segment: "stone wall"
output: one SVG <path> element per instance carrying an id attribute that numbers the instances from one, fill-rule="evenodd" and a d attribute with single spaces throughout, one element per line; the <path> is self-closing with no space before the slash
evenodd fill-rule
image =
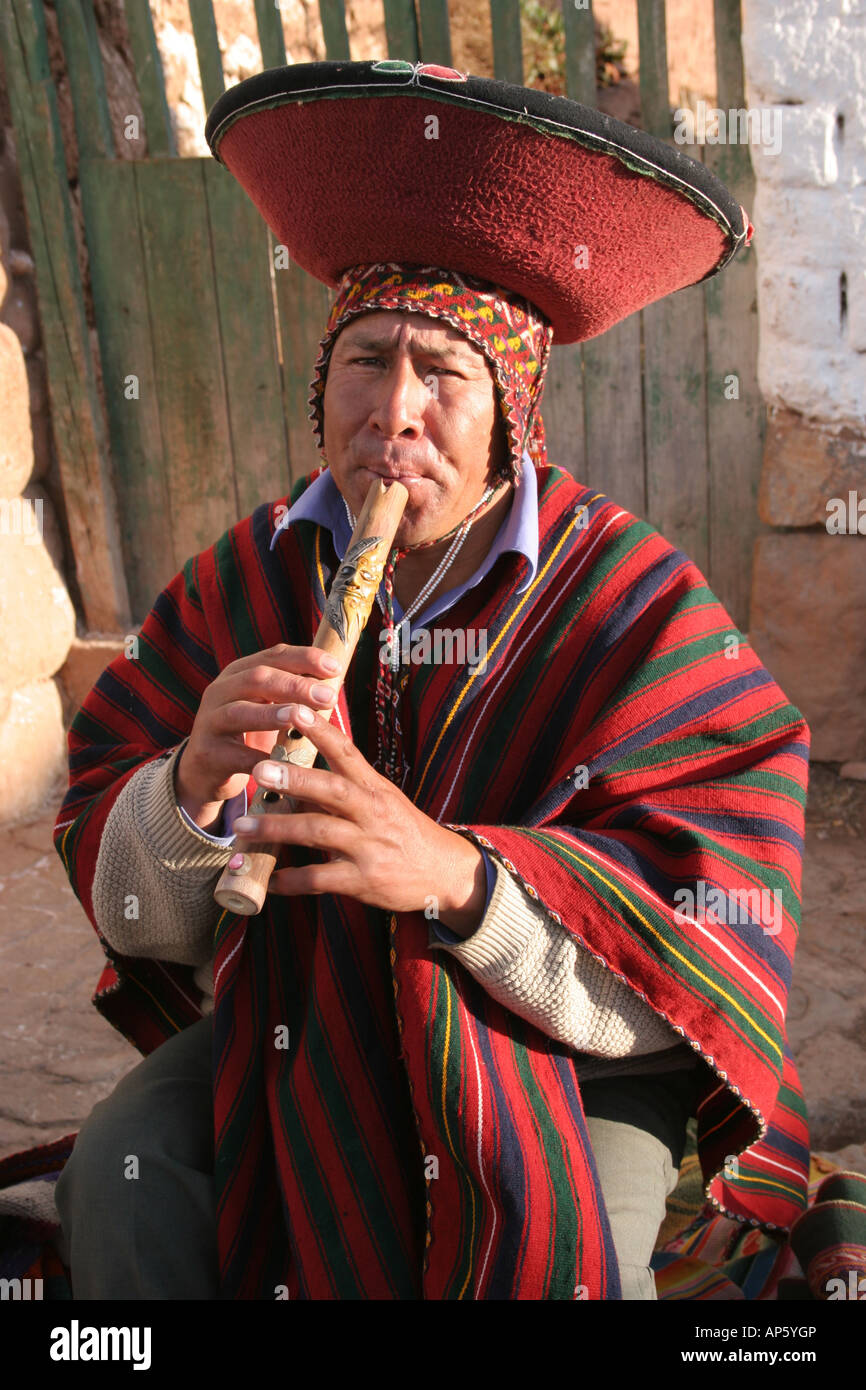
<path id="1" fill-rule="evenodd" d="M 75 612 L 64 580 L 65 552 L 53 501 L 45 485 L 52 471 L 44 371 L 33 282 L 33 260 L 14 242 L 9 218 L 0 199 L 0 653 L 0 822 L 26 818 L 57 792 L 65 777 L 66 759 L 63 700 L 55 677 L 64 663 L 75 636 Z"/>
<path id="2" fill-rule="evenodd" d="M 0 61 L 0 658 L 0 824 L 25 820 L 46 806 L 55 810 L 67 782 L 66 729 L 86 693 L 119 647 L 120 639 L 77 632 L 76 609 L 80 612 L 73 547 L 69 532 L 51 422 L 51 409 L 34 266 L 18 165 L 16 139 Z M 77 181 L 77 155 L 70 95 L 53 4 L 44 6 L 51 72 L 57 88 L 80 270 L 87 290 L 87 259 Z M 117 45 L 120 0 L 96 0 L 95 6 L 112 113 L 115 118 L 137 100 L 128 67 Z M 88 317 L 94 354 L 97 343 L 88 293 Z"/>
<path id="3" fill-rule="evenodd" d="M 749 107 L 770 109 L 779 120 L 778 153 L 768 144 L 751 146 L 758 189 L 752 216 L 759 269 L 760 385 L 770 411 L 760 501 L 761 519 L 778 531 L 758 540 L 754 566 L 751 637 L 759 655 L 811 724 L 813 760 L 866 759 L 866 209 L 866 0 L 744 0 L 744 49 Z"/>

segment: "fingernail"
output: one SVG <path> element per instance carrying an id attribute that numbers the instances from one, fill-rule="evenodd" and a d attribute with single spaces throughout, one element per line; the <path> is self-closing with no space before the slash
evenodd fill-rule
<path id="1" fill-rule="evenodd" d="M 339 672 L 341 668 L 340 662 L 335 658 L 328 654 L 323 654 L 321 658 L 321 663 L 325 669 L 335 674 Z"/>
<path id="2" fill-rule="evenodd" d="M 293 715 L 293 705 L 287 705 L 279 708 L 276 712 L 276 718 L 279 723 L 288 723 L 292 721 Z"/>
<path id="3" fill-rule="evenodd" d="M 273 787 L 282 787 L 284 784 L 284 770 L 282 766 L 276 763 L 270 763 L 266 762 L 261 766 L 261 770 L 257 778 L 258 783 Z"/>
<path id="4" fill-rule="evenodd" d="M 255 817 L 243 816 L 238 818 L 234 821 L 233 830 L 238 833 L 243 833 L 253 832 L 256 830 L 258 822 Z"/>
<path id="5" fill-rule="evenodd" d="M 298 723 L 308 726 L 312 725 L 315 721 L 315 713 L 303 705 L 298 705 L 295 709 L 294 719 Z"/>
<path id="6" fill-rule="evenodd" d="M 311 692 L 314 698 L 320 703 L 330 703 L 334 700 L 335 693 L 332 688 L 324 685 L 315 684 L 311 688 Z"/>

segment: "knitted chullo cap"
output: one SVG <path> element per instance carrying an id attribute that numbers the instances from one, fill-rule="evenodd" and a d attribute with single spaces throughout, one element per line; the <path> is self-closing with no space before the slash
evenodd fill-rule
<path id="1" fill-rule="evenodd" d="M 507 438 L 507 454 L 495 481 L 516 478 L 524 450 L 528 449 L 534 465 L 547 463 L 543 423 L 539 407 L 553 339 L 553 328 L 544 315 L 522 297 L 475 277 L 439 268 L 384 263 L 352 268 L 343 276 L 320 347 L 311 388 L 309 415 L 324 458 L 324 395 L 328 368 L 335 341 L 343 327 L 358 314 L 384 310 L 418 313 L 445 320 L 485 354 L 492 372 Z"/>

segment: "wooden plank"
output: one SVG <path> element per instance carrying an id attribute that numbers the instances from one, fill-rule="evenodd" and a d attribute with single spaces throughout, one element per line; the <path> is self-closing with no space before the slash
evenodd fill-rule
<path id="1" fill-rule="evenodd" d="M 125 5 L 127 28 L 135 66 L 135 71 L 147 139 L 147 150 L 149 157 L 161 156 L 176 156 L 177 150 L 166 94 L 163 69 L 154 31 L 149 0 L 136 0 Z"/>
<path id="2" fill-rule="evenodd" d="M 322 463 L 308 415 L 307 401 L 320 341 L 324 333 L 333 297 L 335 293 L 291 261 L 286 267 L 274 271 L 282 360 L 283 404 L 288 433 L 290 474 L 293 483 Z"/>
<path id="3" fill-rule="evenodd" d="M 708 535 L 708 479 L 704 301 L 703 286 L 698 283 L 643 309 L 645 454 L 648 521 L 672 543 L 683 550 L 706 575 L 709 562 Z"/>
<path id="4" fill-rule="evenodd" d="M 326 52 L 326 59 L 332 61 L 349 60 L 351 56 L 343 0 L 319 0 L 319 10 Z"/>
<path id="5" fill-rule="evenodd" d="M 241 515 L 234 486 L 232 448 L 226 400 L 226 386 L 203 169 L 209 161 L 189 158 L 171 161 L 135 161 L 138 219 L 141 227 L 151 319 L 154 368 L 172 520 L 175 567 L 179 568 L 190 555 L 208 546 Z"/>
<path id="6" fill-rule="evenodd" d="M 79 159 L 110 157 L 115 153 L 115 148 L 94 14 L 91 3 L 79 5 L 59 5 L 56 14 L 71 92 Z"/>
<path id="7" fill-rule="evenodd" d="M 520 0 L 490 0 L 490 9 L 493 44 L 494 78 L 520 86 L 523 81 L 523 70 Z"/>
<path id="8" fill-rule="evenodd" d="M 757 502 L 766 429 L 766 410 L 757 379 L 758 319 L 754 252 L 748 249 L 716 277 L 706 283 L 707 314 L 709 503 L 709 579 L 712 589 L 743 631 L 748 630 L 753 551 L 756 538 L 764 531 L 758 513 Z"/>
<path id="9" fill-rule="evenodd" d="M 718 92 L 717 105 L 724 110 L 745 107 L 745 81 L 742 56 L 739 0 L 715 0 L 714 12 L 716 27 L 716 67 Z M 705 146 L 705 161 L 749 210 L 752 205 L 745 200 L 754 196 L 755 182 L 748 144 L 731 143 Z"/>
<path id="10" fill-rule="evenodd" d="M 280 9 L 270 0 L 254 0 L 255 15 L 262 58 L 263 68 L 286 66 L 287 60 Z"/>
<path id="11" fill-rule="evenodd" d="M 134 622 L 143 621 L 156 596 L 176 572 L 172 506 L 166 478 L 144 254 L 139 223 L 134 162 L 117 160 L 82 160 L 80 166 L 82 194 L 87 210 L 89 260 L 96 326 L 98 334 L 122 543 Z M 117 237 L 117 226 L 125 227 L 122 242 Z"/>
<path id="12" fill-rule="evenodd" d="M 709 568 L 709 466 L 707 429 L 705 301 L 703 283 L 672 294 L 643 310 L 644 373 L 643 384 L 647 519 L 673 544 L 682 549 L 707 577 Z M 680 152 L 700 162 L 702 147 L 681 145 Z"/>
<path id="13" fill-rule="evenodd" d="M 384 12 L 388 58 L 417 62 L 420 56 L 418 26 L 413 0 L 384 0 Z"/>
<path id="14" fill-rule="evenodd" d="M 418 0 L 418 10 L 420 29 L 420 55 L 423 62 L 453 67 L 448 9 L 447 0 Z"/>
<path id="15" fill-rule="evenodd" d="M 565 469 L 579 482 L 587 482 L 586 440 L 584 415 L 583 360 L 581 343 L 566 345 L 554 346 L 542 394 L 541 411 L 544 422 L 549 462 Z"/>
<path id="16" fill-rule="evenodd" d="M 643 386 L 647 519 L 673 544 L 682 549 L 705 574 L 709 563 L 709 551 L 705 309 L 702 286 L 692 286 L 642 310 L 644 354 Z M 638 0 L 639 65 L 643 129 L 674 145 L 668 83 L 665 0 Z M 680 147 L 682 153 L 699 158 L 699 149 Z"/>
<path id="17" fill-rule="evenodd" d="M 45 354 L 55 443 L 79 590 L 88 629 L 109 633 L 124 632 L 129 626 L 130 614 L 103 415 L 92 358 L 80 276 L 56 94 L 51 78 L 42 7 L 27 0 L 13 0 L 0 8 L 0 38 L 30 240 L 35 263 L 40 320 Z"/>
<path id="18" fill-rule="evenodd" d="M 754 540 L 765 531 L 758 515 L 757 504 L 766 429 L 766 408 L 757 382 L 758 324 L 755 250 L 747 247 L 721 273 L 706 282 L 708 401 L 708 446 L 710 470 L 709 580 L 712 588 L 742 630 L 748 631 Z M 717 104 L 723 110 L 745 107 L 739 0 L 715 0 Z M 755 184 L 748 145 L 706 145 L 705 162 L 750 212 L 754 207 Z"/>
<path id="19" fill-rule="evenodd" d="M 672 135 L 672 122 L 668 94 L 668 72 L 666 38 L 665 0 L 638 0 L 639 73 L 643 130 L 664 139 Z"/>
<path id="20" fill-rule="evenodd" d="M 566 93 L 572 99 L 594 108 L 596 104 L 596 67 L 594 21 L 591 4 L 587 3 L 585 7 L 578 7 L 574 4 L 563 3 L 562 9 L 564 21 Z"/>
<path id="21" fill-rule="evenodd" d="M 259 213 L 235 180 L 214 161 L 205 161 L 204 171 L 220 329 L 239 514 L 246 517 L 260 502 L 279 498 L 290 490 L 290 476 L 287 429 L 283 411 L 282 388 L 271 274 L 269 232 Z"/>
<path id="22" fill-rule="evenodd" d="M 741 38 L 741 0 L 714 0 L 714 23 L 717 87 L 717 106 L 726 110 L 732 107 L 738 109 L 745 106 L 745 82 Z"/>
<path id="23" fill-rule="evenodd" d="M 586 482 L 638 517 L 646 517 L 646 500 L 641 390 L 641 323 L 639 314 L 634 314 L 600 336 L 583 343 L 585 416 L 586 426 Z"/>
<path id="24" fill-rule="evenodd" d="M 196 49 L 205 110 L 209 110 L 226 89 L 217 28 L 213 8 L 212 0 L 188 0 L 190 17 Z"/>
<path id="25" fill-rule="evenodd" d="M 587 354 L 594 365 L 596 386 L 600 385 L 599 374 L 603 374 L 604 349 L 598 339 L 595 346 L 585 344 L 555 345 L 542 398 L 542 408 L 550 461 L 564 467 L 577 481 L 608 491 L 597 482 L 602 470 L 595 461 L 590 462 L 587 426 L 586 382 L 585 378 Z M 591 3 L 587 0 L 586 6 L 563 3 L 566 93 L 571 99 L 592 107 L 596 106 L 596 72 L 594 20 Z M 597 418 L 604 407 L 597 389 L 592 406 L 593 447 L 599 447 L 603 421 Z"/>

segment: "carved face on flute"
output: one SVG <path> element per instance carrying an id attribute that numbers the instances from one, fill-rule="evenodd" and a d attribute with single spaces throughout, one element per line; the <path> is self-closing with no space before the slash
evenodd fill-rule
<path id="1" fill-rule="evenodd" d="M 396 541 L 409 546 L 445 533 L 461 521 L 482 496 L 506 451 L 505 433 L 492 373 L 483 352 L 451 325 L 428 315 L 379 310 L 352 317 L 336 339 L 329 365 L 323 402 L 325 455 L 337 486 L 357 516 L 374 477 L 398 477 L 408 490 L 409 498 Z"/>
<path id="2" fill-rule="evenodd" d="M 325 606 L 325 615 L 340 638 L 345 644 L 355 622 L 362 628 L 375 599 L 387 558 L 387 549 L 378 536 L 363 538 L 349 548 L 332 584 Z"/>

